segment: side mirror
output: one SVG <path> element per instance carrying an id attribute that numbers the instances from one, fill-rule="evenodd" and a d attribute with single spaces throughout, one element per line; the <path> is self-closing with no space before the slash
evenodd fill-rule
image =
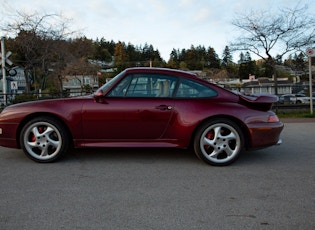
<path id="1" fill-rule="evenodd" d="M 103 98 L 104 94 L 103 90 L 100 89 L 98 90 L 94 93 L 94 98 L 95 102 L 102 103 L 103 102 Z"/>

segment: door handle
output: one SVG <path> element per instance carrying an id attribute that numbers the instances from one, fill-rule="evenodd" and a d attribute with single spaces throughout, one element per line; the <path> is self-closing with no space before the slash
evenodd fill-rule
<path id="1" fill-rule="evenodd" d="M 156 107 L 156 109 L 163 110 L 172 110 L 173 107 L 168 105 L 160 105 Z"/>

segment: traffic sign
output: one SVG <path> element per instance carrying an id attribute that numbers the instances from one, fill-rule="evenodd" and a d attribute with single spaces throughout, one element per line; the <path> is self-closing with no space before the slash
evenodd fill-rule
<path id="1" fill-rule="evenodd" d="M 315 57 L 315 49 L 310 48 L 309 47 L 306 51 L 307 56 L 310 57 Z"/>
<path id="2" fill-rule="evenodd" d="M 13 53 L 10 51 L 8 51 L 5 56 L 5 62 L 9 65 L 11 66 L 13 64 L 11 60 L 7 58 L 9 58 L 9 56 Z M 0 61 L 2 58 L 2 53 L 0 53 Z M 0 62 L 0 65 L 2 65 L 2 62 Z"/>
<path id="3" fill-rule="evenodd" d="M 17 90 L 18 88 L 18 82 L 16 81 L 11 81 L 11 90 Z"/>

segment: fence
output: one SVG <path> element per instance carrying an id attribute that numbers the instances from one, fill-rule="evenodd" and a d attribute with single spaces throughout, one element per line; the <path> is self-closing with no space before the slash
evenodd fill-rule
<path id="1" fill-rule="evenodd" d="M 6 106 L 7 105 L 19 103 L 28 101 L 39 100 L 49 99 L 73 97 L 87 95 L 93 93 L 92 91 L 79 90 L 77 91 L 72 91 L 64 90 L 66 91 L 58 92 L 40 93 L 36 92 L 19 94 L 11 93 L 4 94 L 0 94 L 0 107 L 2 108 Z M 6 95 L 6 97 L 3 96 Z"/>

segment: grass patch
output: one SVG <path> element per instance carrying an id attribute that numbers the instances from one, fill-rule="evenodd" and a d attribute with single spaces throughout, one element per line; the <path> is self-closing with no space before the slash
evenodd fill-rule
<path id="1" fill-rule="evenodd" d="M 279 118 L 315 118 L 315 114 L 310 114 L 310 112 L 303 111 L 295 112 L 278 111 L 277 114 Z"/>

